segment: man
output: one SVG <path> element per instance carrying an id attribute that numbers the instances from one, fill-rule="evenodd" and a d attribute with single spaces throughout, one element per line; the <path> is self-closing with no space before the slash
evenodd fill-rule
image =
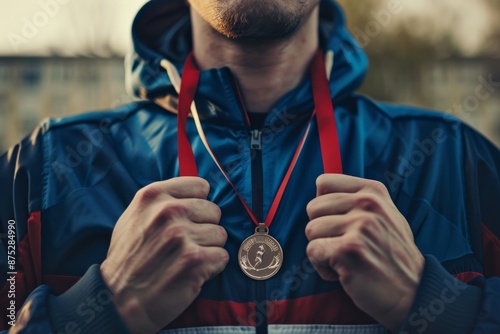
<path id="1" fill-rule="evenodd" d="M 500 328 L 500 228 L 498 205 L 500 194 L 500 153 L 490 142 L 456 119 L 418 109 L 376 103 L 354 93 L 368 66 L 364 55 L 347 31 L 338 4 L 329 0 L 188 1 L 152 0 L 139 12 L 132 28 L 135 52 L 129 62 L 132 71 L 127 80 L 142 101 L 110 111 L 48 121 L 1 158 L 1 187 L 6 193 L 0 208 L 2 234 L 15 229 L 17 263 L 11 268 L 6 253 L 1 257 L 2 273 L 14 272 L 2 292 L 3 309 L 24 304 L 17 315 L 1 319 L 15 325 L 10 332 L 45 333 L 247 333 L 382 333 L 386 332 L 437 333 L 499 332 Z M 6 237 L 1 252 L 11 251 Z M 8 295 L 15 286 L 15 298 Z"/>

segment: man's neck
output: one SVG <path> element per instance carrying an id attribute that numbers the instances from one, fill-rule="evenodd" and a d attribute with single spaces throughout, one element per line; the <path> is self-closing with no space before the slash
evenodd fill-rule
<path id="1" fill-rule="evenodd" d="M 221 35 L 211 28 L 195 11 L 191 10 L 193 33 L 194 54 L 198 65 L 202 70 L 213 68 L 229 67 L 236 78 L 240 87 L 246 107 L 249 112 L 258 112 L 262 113 L 269 112 L 276 102 L 283 96 L 297 86 L 308 73 L 308 66 L 318 47 L 318 29 L 319 11 L 317 7 L 294 35 L 284 40 L 242 42 L 229 39 Z"/>

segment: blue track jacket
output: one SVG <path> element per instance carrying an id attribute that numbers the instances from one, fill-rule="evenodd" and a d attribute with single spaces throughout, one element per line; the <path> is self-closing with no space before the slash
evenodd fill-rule
<path id="1" fill-rule="evenodd" d="M 172 80 L 161 64 L 170 63 L 180 74 L 185 59 L 191 48 L 191 30 L 188 10 L 183 1 L 151 0 L 140 10 L 133 24 L 134 53 L 127 59 L 127 85 L 140 101 L 111 110 L 45 121 L 30 135 L 0 158 L 0 281 L 1 329 L 8 330 L 17 311 L 15 325 L 8 333 L 127 333 L 99 273 L 99 265 L 105 259 L 114 225 L 139 189 L 153 182 L 178 177 L 176 95 Z M 500 152 L 492 143 L 454 117 L 417 108 L 379 103 L 355 93 L 367 70 L 367 58 L 345 27 L 343 15 L 335 1 L 325 0 L 321 4 L 320 34 L 322 46 L 333 66 L 330 72 L 330 87 L 338 129 L 344 172 L 349 175 L 382 181 L 386 185 L 395 204 L 410 224 L 417 245 L 427 259 L 415 302 L 401 331 L 407 333 L 500 333 Z M 306 255 L 307 240 L 304 231 L 307 223 L 306 204 L 316 196 L 315 180 L 323 171 L 317 127 L 313 124 L 269 233 L 281 243 L 285 254 L 283 266 L 277 275 L 265 281 L 254 281 L 243 274 L 237 263 L 238 249 L 243 240 L 253 233 L 254 226 L 239 200 L 210 157 L 190 118 L 188 132 L 201 176 L 211 184 L 210 200 L 222 208 L 221 224 L 230 236 L 225 247 L 230 255 L 230 262 L 222 273 L 204 285 L 200 295 L 182 315 L 161 332 L 168 333 L 256 333 L 314 333 L 386 333 L 385 329 L 356 307 L 338 283 L 322 280 L 311 267 Z M 306 79 L 277 103 L 264 122 L 259 159 L 250 146 L 250 132 L 229 68 L 202 71 L 196 102 L 209 143 L 245 201 L 251 206 L 256 186 L 261 186 L 262 214 L 265 218 L 313 110 L 310 79 Z M 493 91 L 500 88 L 490 77 L 484 88 Z M 263 170 L 262 176 L 252 178 L 252 170 Z"/>

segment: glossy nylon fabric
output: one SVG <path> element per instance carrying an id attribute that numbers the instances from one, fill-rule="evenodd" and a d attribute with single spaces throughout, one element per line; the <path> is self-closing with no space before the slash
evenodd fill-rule
<path id="1" fill-rule="evenodd" d="M 178 177 L 176 114 L 168 110 L 175 109 L 175 93 L 168 76 L 159 63 L 165 58 L 180 70 L 191 45 L 188 11 L 181 1 L 156 0 L 148 2 L 139 13 L 133 25 L 134 51 L 127 63 L 130 71 L 127 78 L 130 90 L 147 100 L 112 110 L 47 121 L 30 137 L 8 154 L 2 157 L 2 174 L 16 174 L 14 185 L 8 185 L 14 199 L 0 204 L 2 217 L 16 215 L 21 239 L 25 229 L 22 222 L 27 218 L 25 210 L 11 211 L 27 198 L 30 212 L 41 209 L 43 274 L 82 276 L 90 266 L 105 259 L 114 224 L 129 204 L 137 190 L 153 182 Z M 452 274 L 483 271 L 480 224 L 488 225 L 494 234 L 500 235 L 495 200 L 500 198 L 499 177 L 500 156 L 498 149 L 480 135 L 454 118 L 421 109 L 377 103 L 354 93 L 367 69 L 367 58 L 346 30 L 342 13 L 335 2 L 324 0 L 321 5 L 321 36 L 323 47 L 334 54 L 330 83 L 340 141 L 344 174 L 379 180 L 386 185 L 395 204 L 409 222 L 422 253 L 434 255 Z M 266 281 L 269 324 L 367 324 L 375 322 L 357 309 L 341 290 L 339 284 L 324 281 L 314 272 L 305 254 L 307 242 L 304 231 L 307 222 L 306 205 L 316 195 L 315 180 L 323 172 L 317 127 L 313 124 L 269 233 L 284 247 L 284 263 L 278 275 Z M 226 246 L 231 258 L 224 272 L 204 286 L 198 299 L 171 327 L 211 326 L 250 326 L 255 325 L 254 310 L 263 306 L 255 305 L 255 282 L 244 275 L 239 268 L 236 257 L 241 242 L 253 233 L 254 225 L 199 139 L 193 121 L 188 120 L 188 132 L 201 176 L 208 180 L 212 187 L 209 198 L 222 208 L 222 224 L 230 236 Z M 208 141 L 246 202 L 252 202 L 250 137 L 228 68 L 202 71 L 196 102 Z M 262 150 L 264 217 L 267 213 L 312 110 L 311 84 L 307 79 L 279 101 L 265 121 Z M 32 305 L 43 305 L 43 301 L 37 298 Z M 42 289 L 33 296 L 44 295 Z"/>
<path id="2" fill-rule="evenodd" d="M 386 183 L 397 205 L 408 218 L 416 233 L 416 241 L 424 253 L 432 253 L 443 262 L 465 256 L 472 253 L 469 233 L 466 222 L 466 205 L 462 196 L 453 199 L 452 194 L 464 194 L 463 173 L 461 155 L 446 157 L 449 150 L 462 152 L 459 132 L 450 130 L 454 122 L 444 122 L 440 114 L 407 108 L 382 107 L 363 97 L 353 95 L 353 91 L 361 82 L 367 67 L 366 57 L 345 28 L 342 12 L 334 2 L 324 1 L 321 8 L 322 24 L 320 30 L 324 45 L 335 54 L 330 86 L 335 107 L 345 174 L 381 180 Z M 59 244 L 71 245 L 72 251 L 97 229 L 103 230 L 103 240 L 137 189 L 155 181 L 178 176 L 176 144 L 176 116 L 151 103 L 145 102 L 123 108 L 110 115 L 96 115 L 55 122 L 51 126 L 59 130 L 48 132 L 45 139 L 50 150 L 65 150 L 56 143 L 75 147 L 86 137 L 78 134 L 95 133 L 98 122 L 107 117 L 112 119 L 111 131 L 97 151 L 64 177 L 70 177 L 69 182 L 58 182 L 58 174 L 50 174 L 47 181 L 46 214 L 77 222 L 70 225 L 71 231 L 62 230 L 58 225 L 48 226 L 52 240 L 48 242 L 46 270 L 78 274 L 85 259 L 104 259 L 106 247 L 104 243 L 92 249 L 93 256 L 82 250 L 80 260 L 66 263 L 65 258 L 71 249 L 61 253 Z M 308 296 L 338 289 L 339 284 L 322 281 L 310 268 L 305 255 L 306 240 L 304 229 L 308 221 L 305 209 L 308 202 L 316 196 L 315 180 L 322 172 L 317 128 L 314 124 L 286 191 L 270 232 L 281 244 L 285 252 L 284 264 L 279 274 L 267 281 L 269 300 L 281 300 Z M 133 27 L 135 54 L 132 58 L 130 80 L 134 91 L 153 98 L 174 92 L 168 77 L 160 62 L 166 58 L 179 68 L 190 47 L 190 31 L 186 8 L 171 1 L 150 1 L 139 13 Z M 239 102 L 235 94 L 229 69 L 222 68 L 202 72 L 196 101 L 207 137 L 213 149 L 247 203 L 252 204 L 251 171 L 251 156 L 248 132 Z M 238 266 L 236 256 L 240 243 L 253 232 L 253 223 L 207 153 L 191 121 L 188 125 L 188 133 L 198 164 L 200 176 L 206 178 L 212 186 L 210 198 L 222 208 L 223 216 L 221 223 L 228 231 L 229 239 L 226 247 L 232 258 L 224 273 L 204 286 L 199 298 L 247 303 L 253 301 L 253 281 L 243 275 Z M 267 213 L 307 121 L 312 105 L 310 81 L 306 81 L 276 104 L 265 123 L 262 152 L 264 176 L 264 213 Z M 433 133 L 439 129 L 450 134 L 440 134 L 448 140 L 436 144 L 435 152 L 411 173 L 399 161 L 412 159 L 418 149 L 414 141 L 434 140 Z M 177 18 L 171 23 L 161 9 L 171 5 L 179 8 L 171 14 Z M 80 243 L 69 242 L 67 235 L 78 236 Z M 64 129 L 70 125 L 75 136 L 70 137 Z M 475 270 L 480 265 L 473 261 L 467 270 Z M 387 173 L 396 174 L 400 178 L 392 182 Z M 431 242 L 436 235 L 444 236 L 437 242 Z M 407 116 L 419 118 L 420 123 L 409 120 Z M 155 29 L 166 33 L 154 36 Z M 168 30 L 161 24 L 166 22 L 171 25 Z M 306 273 L 299 276 L 297 268 Z M 438 189 L 430 185 L 441 184 Z M 115 199 L 110 193 L 120 195 Z"/>
<path id="3" fill-rule="evenodd" d="M 345 174 L 380 180 L 386 183 L 396 203 L 415 230 L 417 243 L 424 253 L 433 254 L 444 262 L 472 254 L 469 231 L 466 224 L 466 200 L 464 196 L 450 198 L 450 194 L 465 194 L 463 171 L 455 166 L 464 165 L 460 128 L 452 128 L 457 122 L 445 122 L 442 115 L 409 108 L 382 106 L 352 93 L 364 76 L 367 66 L 366 57 L 346 30 L 342 13 L 335 2 L 323 1 L 321 11 L 322 22 L 320 29 L 323 45 L 334 53 L 334 64 L 330 77 L 330 88 L 335 106 Z M 54 154 L 46 159 L 65 159 L 57 152 L 66 152 L 57 142 L 74 147 L 90 133 L 97 131 L 99 122 L 108 117 L 112 124 L 99 149 L 69 173 L 64 173 L 65 182 L 57 181 L 62 175 L 48 174 L 45 215 L 74 222 L 62 230 L 56 223 L 45 227 L 51 239 L 44 243 L 46 252 L 50 254 L 45 269 L 63 274 L 81 274 L 82 263 L 105 259 L 105 239 L 111 233 L 114 223 L 138 189 L 154 181 L 169 179 L 178 175 L 176 136 L 176 115 L 148 102 L 128 105 L 112 113 L 83 116 L 51 123 L 52 130 L 44 137 Z M 324 281 L 312 270 L 305 253 L 307 242 L 304 232 L 308 220 L 305 209 L 308 202 L 315 197 L 315 178 L 323 173 L 317 129 L 314 123 L 270 231 L 283 247 L 285 255 L 283 267 L 278 275 L 267 281 L 268 299 L 277 301 L 300 298 L 339 290 L 339 284 Z M 139 13 L 133 27 L 135 53 L 129 62 L 132 70 L 128 78 L 134 92 L 153 99 L 174 93 L 166 71 L 160 65 L 162 58 L 172 62 L 182 73 L 182 62 L 190 47 L 190 31 L 186 8 L 175 3 L 161 0 L 149 2 Z M 232 85 L 230 69 L 222 68 L 202 72 L 196 101 L 208 141 L 246 202 L 251 205 L 251 154 L 249 142 L 249 130 L 245 124 L 243 112 Z M 199 299 L 252 304 L 254 297 L 254 282 L 241 273 L 236 257 L 241 242 L 253 232 L 254 226 L 237 198 L 206 151 L 191 120 L 188 125 L 188 133 L 199 167 L 199 175 L 208 180 L 212 187 L 210 198 L 223 209 L 222 224 L 230 235 L 226 247 L 232 259 L 223 274 L 205 285 Z M 279 101 L 265 121 L 262 154 L 264 177 L 264 215 L 266 215 L 306 124 L 312 105 L 310 81 L 306 81 Z M 402 161 L 418 159 L 416 140 L 423 141 L 434 141 L 434 152 L 428 156 L 424 154 L 424 162 L 406 166 Z M 103 231 L 102 243 L 94 239 L 90 248 L 84 235 L 94 235 L 97 229 Z M 472 260 L 454 271 L 479 269 L 480 264 Z M 172 21 L 162 9 L 170 5 Z M 438 242 L 433 241 L 435 235 L 447 236 Z M 305 314 L 299 321 L 314 321 Z M 61 245 L 71 245 L 71 249 L 61 249 Z M 75 235 L 80 236 L 81 242 L 74 242 Z M 71 137 L 66 128 L 73 129 Z M 484 144 L 486 152 L 492 149 Z M 319 310 L 312 308 L 311 315 Z M 67 261 L 70 252 L 72 261 Z"/>

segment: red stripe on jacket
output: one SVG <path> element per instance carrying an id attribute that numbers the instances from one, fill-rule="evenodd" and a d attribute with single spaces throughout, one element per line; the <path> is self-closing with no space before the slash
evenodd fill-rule
<path id="1" fill-rule="evenodd" d="M 367 324 L 376 323 L 373 319 L 356 307 L 343 290 L 336 290 L 331 292 L 287 300 L 267 301 L 268 324 Z M 18 309 L 33 290 L 41 284 L 48 284 L 59 294 L 67 290 L 78 281 L 79 277 L 72 276 L 42 275 L 41 234 L 41 216 L 40 211 L 33 211 L 28 219 L 27 232 L 17 247 L 18 265 L 16 277 L 16 305 Z M 168 327 L 177 328 L 204 326 L 254 326 L 258 320 L 254 303 L 239 303 L 231 301 L 218 301 L 203 299 L 197 299 L 186 311 Z M 500 276 L 500 240 L 483 224 L 483 244 L 484 248 L 486 277 Z M 475 272 L 466 272 L 453 275 L 462 282 L 467 283 L 483 274 Z M 0 293 L 0 307 L 5 310 L 8 306 L 9 300 L 7 296 L 9 287 L 6 283 Z M 7 329 L 7 319 L 3 318 L 0 324 L 0 329 Z"/>
<path id="2" fill-rule="evenodd" d="M 41 220 L 40 211 L 33 211 L 30 216 L 27 223 L 27 232 L 17 246 L 16 250 L 17 264 L 16 269 L 11 272 L 18 272 L 15 275 L 16 288 L 15 295 L 16 309 L 18 310 L 33 290 L 42 283 L 41 270 Z M 10 285 L 6 283 L 0 293 L 0 306 L 3 311 L 9 306 L 11 300 L 8 296 Z M 0 324 L 0 330 L 8 328 L 8 318 L 2 317 Z"/>
<path id="3" fill-rule="evenodd" d="M 484 261 L 485 275 L 487 278 L 492 277 L 500 277 L 500 240 L 487 226 L 483 224 L 482 226 L 483 242 L 483 253 Z"/>
<path id="4" fill-rule="evenodd" d="M 347 295 L 341 290 L 289 300 L 267 301 L 268 324 L 372 324 L 376 322 L 355 306 Z M 203 299 L 197 299 L 183 314 L 168 326 L 168 328 L 179 328 L 209 326 L 254 326 L 259 323 L 261 310 L 256 311 L 255 303 L 238 303 L 230 301 L 218 301 Z"/>
<path id="5" fill-rule="evenodd" d="M 352 325 L 373 324 L 378 323 L 368 315 L 356 307 L 348 295 L 342 289 L 325 293 L 293 299 L 273 301 L 267 301 L 268 324 L 329 324 Z M 203 299 L 197 299 L 183 314 L 168 326 L 168 328 L 178 328 L 212 326 L 254 326 L 259 321 L 254 303 L 238 303 L 231 301 L 218 301 Z M 453 276 L 466 284 L 482 274 L 475 272 L 464 272 Z"/>

